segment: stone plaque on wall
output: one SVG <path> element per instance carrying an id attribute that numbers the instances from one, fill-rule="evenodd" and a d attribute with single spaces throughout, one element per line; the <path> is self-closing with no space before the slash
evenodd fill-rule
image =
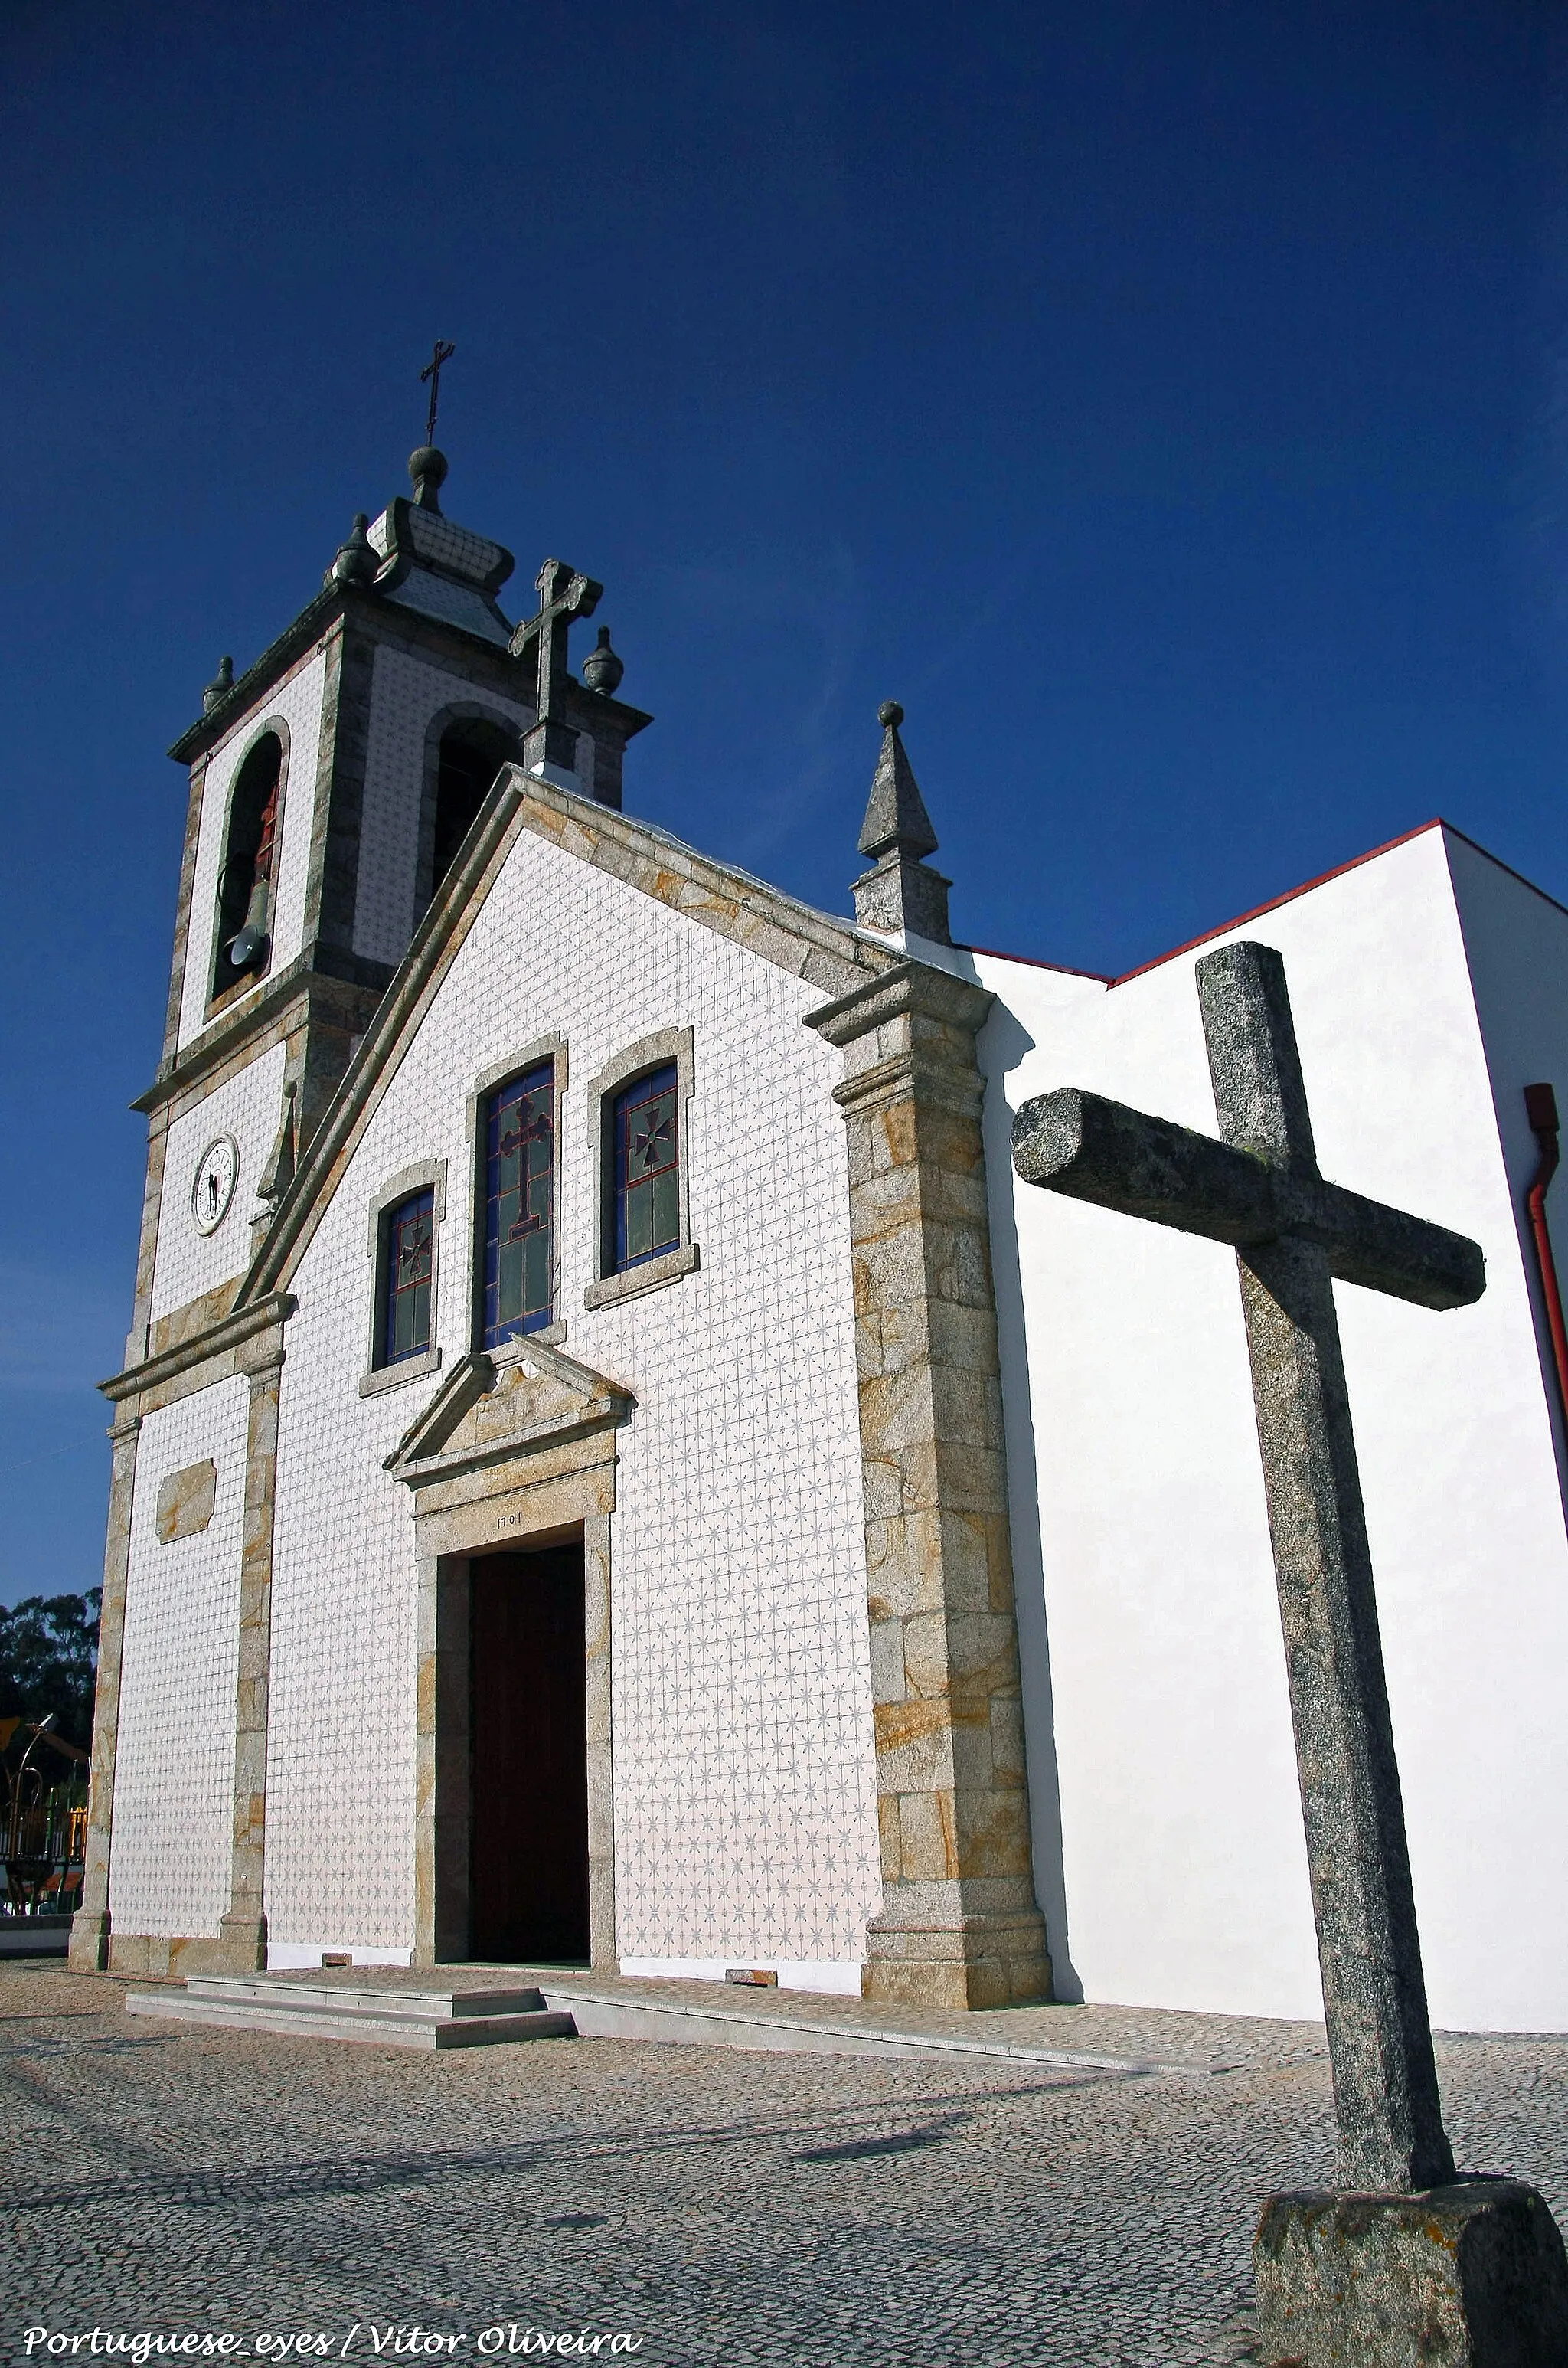
<path id="1" fill-rule="evenodd" d="M 156 1527 L 160 1543 L 166 1543 L 204 1531 L 210 1523 L 215 1507 L 216 1472 L 214 1462 L 208 1460 L 167 1475 L 160 1486 L 156 1505 Z"/>

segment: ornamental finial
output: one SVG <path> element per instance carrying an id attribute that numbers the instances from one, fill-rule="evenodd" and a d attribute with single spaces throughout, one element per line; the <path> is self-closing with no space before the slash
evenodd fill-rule
<path id="1" fill-rule="evenodd" d="M 597 645 L 583 664 L 582 672 L 589 689 L 597 694 L 608 697 L 614 694 L 624 676 L 624 665 L 611 646 L 609 629 L 601 625 L 597 631 Z"/>
<path id="2" fill-rule="evenodd" d="M 938 843 L 898 733 L 904 711 L 896 700 L 881 703 L 877 712 L 884 734 L 858 842 L 859 851 L 874 860 L 895 850 L 917 859 L 934 852 Z"/>
<path id="3" fill-rule="evenodd" d="M 329 571 L 327 581 L 366 586 L 373 582 L 380 564 L 378 554 L 368 541 L 368 515 L 359 513 L 355 516 L 350 536 L 340 548 Z"/>
<path id="4" fill-rule="evenodd" d="M 939 944 L 951 944 L 948 916 L 948 882 L 923 861 L 938 844 L 898 731 L 904 713 L 899 702 L 888 700 L 878 708 L 882 741 L 858 841 L 859 849 L 875 866 L 852 884 L 858 922 L 869 930 L 900 938 L 911 933 Z"/>
<path id="5" fill-rule="evenodd" d="M 427 444 L 416 449 L 409 458 L 408 470 L 414 489 L 415 507 L 440 515 L 439 491 L 449 473 L 449 465 L 446 456 L 432 445 Z"/>

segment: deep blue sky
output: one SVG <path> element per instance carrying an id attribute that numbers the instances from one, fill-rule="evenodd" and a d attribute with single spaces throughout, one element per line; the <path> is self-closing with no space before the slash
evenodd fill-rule
<path id="1" fill-rule="evenodd" d="M 1557 6 L 1415 0 L 663 0 L 658 7 L 528 0 L 89 7 L 75 0 L 8 0 L 0 34 L 0 338 L 6 390 L 6 1089 L 0 1600 L 96 1580 L 108 1462 L 94 1379 L 117 1366 L 128 1313 L 145 1133 L 124 1105 L 152 1075 L 159 1042 L 186 785 L 164 755 L 225 649 L 243 666 L 310 598 L 350 518 L 397 492 L 424 417 L 416 373 L 437 334 L 457 341 L 441 410 L 449 512 L 515 550 L 514 614 L 547 552 L 599 576 L 630 697 L 659 718 L 629 757 L 628 806 L 830 908 L 845 910 L 881 698 L 899 697 L 963 938 L 1096 970 L 1122 969 L 1439 812 L 1557 894 L 1567 895 L 1568 208 L 1568 51 Z"/>

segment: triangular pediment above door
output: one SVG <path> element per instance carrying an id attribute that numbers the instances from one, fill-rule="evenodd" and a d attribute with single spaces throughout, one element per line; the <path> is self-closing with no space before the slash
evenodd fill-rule
<path id="1" fill-rule="evenodd" d="M 624 1423 L 637 1403 L 631 1391 L 554 1349 L 526 1338 L 494 1353 L 472 1352 L 460 1360 L 438 1393 L 384 1463 L 387 1472 L 415 1486 L 524 1454 L 539 1452 Z"/>

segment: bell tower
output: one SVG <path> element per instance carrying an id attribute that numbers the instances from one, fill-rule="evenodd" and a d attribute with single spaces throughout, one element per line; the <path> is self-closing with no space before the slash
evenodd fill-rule
<path id="1" fill-rule="evenodd" d="M 551 559 L 540 573 L 538 612 L 514 626 L 497 603 L 515 564 L 508 550 L 443 514 L 447 459 L 428 441 L 410 458 L 411 495 L 393 499 L 373 521 L 359 514 L 312 600 L 238 677 L 227 657 L 203 696 L 202 712 L 169 752 L 189 770 L 189 794 L 163 1053 L 154 1080 L 136 1104 L 150 1119 L 149 1165 L 128 1366 L 139 1364 L 224 1315 L 277 1201 L 498 770 L 515 761 L 604 804 L 619 807 L 624 746 L 653 719 L 615 697 L 623 669 L 603 628 L 579 680 L 565 666 L 568 627 L 597 606 L 601 586 Z"/>

